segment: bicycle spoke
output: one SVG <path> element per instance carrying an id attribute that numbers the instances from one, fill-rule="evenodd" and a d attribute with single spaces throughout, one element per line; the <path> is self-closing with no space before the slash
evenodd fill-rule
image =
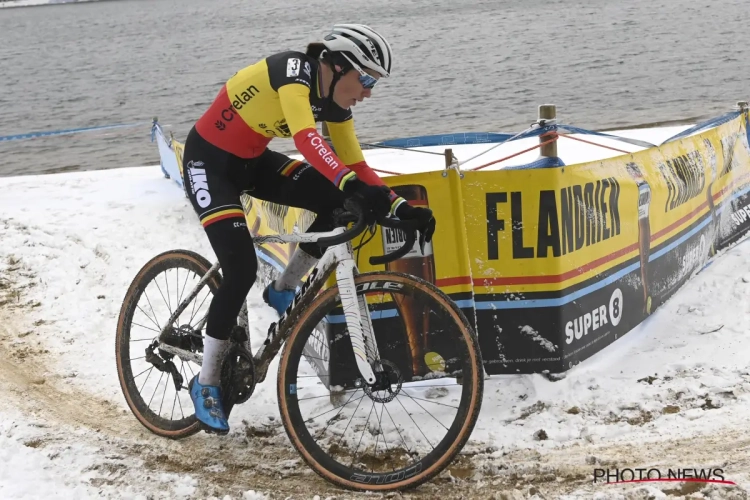
<path id="1" fill-rule="evenodd" d="M 171 313 L 171 302 L 169 294 L 168 278 L 167 273 L 168 275 L 168 271 L 165 271 L 164 275 L 165 277 L 165 282 L 167 293 L 168 308 L 170 311 Z"/>
<path id="2" fill-rule="evenodd" d="M 413 396 L 409 394 L 408 394 L 405 389 L 403 392 L 410 398 L 414 400 L 422 401 L 438 405 L 444 406 L 458 410 L 460 408 L 456 406 L 453 406 L 438 402 Z"/>
<path id="3" fill-rule="evenodd" d="M 376 437 L 376 441 L 374 446 L 375 454 L 377 456 L 377 447 L 379 440 L 380 435 L 382 434 L 384 438 L 384 443 L 386 450 L 386 455 L 388 451 L 387 444 L 385 440 L 385 433 L 382 427 L 382 414 L 385 407 L 385 403 L 381 403 L 382 408 L 380 416 L 377 415 L 377 411 L 375 411 L 378 423 L 378 428 L 379 432 Z M 371 469 L 372 472 L 375 472 L 374 469 Z"/>
<path id="4" fill-rule="evenodd" d="M 150 298 L 149 298 L 146 290 L 144 288 L 143 294 L 146 298 L 150 308 L 154 316 L 154 320 L 152 320 L 155 324 L 159 332 L 161 331 L 161 328 L 158 323 L 155 319 L 156 318 L 156 314 L 151 303 Z M 145 315 L 145 310 L 144 313 Z"/>
<path id="5" fill-rule="evenodd" d="M 417 382 L 416 381 L 414 387 L 406 387 L 403 389 L 420 389 L 424 387 L 462 387 L 462 384 L 455 383 L 451 384 L 429 385 L 422 385 Z"/>
<path id="6" fill-rule="evenodd" d="M 412 400 L 426 413 L 441 425 L 444 429 L 448 430 L 448 428 L 430 412 L 423 407 L 423 406 L 416 400 L 420 398 L 414 398 L 407 394 L 411 400 Z M 421 401 L 425 401 L 429 402 L 430 401 L 424 400 Z M 445 406 L 449 406 L 447 405 L 442 405 Z M 441 403 L 437 403 L 435 404 L 439 404 Z"/>
<path id="7" fill-rule="evenodd" d="M 161 289 L 161 288 L 155 278 L 153 282 L 157 288 L 165 303 L 169 302 L 164 298 L 164 294 Z M 169 315 L 171 318 L 171 316 L 173 312 L 169 304 L 167 304 L 168 306 Z"/>
<path id="8" fill-rule="evenodd" d="M 352 414 L 352 416 L 346 426 L 337 444 L 340 446 L 341 442 L 343 439 L 344 435 L 348 429 L 350 424 L 353 420 L 354 416 L 358 410 L 361 403 L 365 396 L 363 396 L 363 397 L 359 399 L 359 402 L 356 409 L 355 410 Z"/>
<path id="9" fill-rule="evenodd" d="M 401 402 L 399 398 L 396 398 L 396 399 L 402 407 L 406 413 L 415 425 L 425 439 L 432 448 L 434 451 L 434 446 L 432 445 L 430 441 L 424 433 L 419 425 L 414 420 L 409 412 L 404 406 L 402 402 Z"/>
<path id="10" fill-rule="evenodd" d="M 139 377 L 141 375 L 147 371 L 152 370 L 154 368 L 153 365 L 152 365 L 141 372 L 137 375 L 132 378 L 135 379 Z"/>
<path id="11" fill-rule="evenodd" d="M 146 384 L 154 367 L 155 366 L 152 366 L 148 369 L 147 369 L 149 373 L 148 374 L 144 382 L 144 383 L 139 391 L 139 393 L 142 392 L 145 387 Z"/>
<path id="12" fill-rule="evenodd" d="M 323 432 L 325 432 L 331 424 L 331 423 L 335 421 L 338 416 L 343 410 L 343 408 L 350 402 L 353 397 L 354 393 L 352 393 L 352 397 L 351 395 L 349 401 L 343 405 L 340 406 L 339 412 L 330 419 L 329 418 L 328 423 L 324 429 Z"/>
<path id="13" fill-rule="evenodd" d="M 174 414 L 174 412 L 178 398 L 178 393 L 179 392 L 175 391 L 175 397 L 173 403 L 172 411 L 171 413 L 170 420 L 173 420 Z"/>
<path id="14" fill-rule="evenodd" d="M 332 394 L 323 394 L 325 395 L 318 396 L 314 396 L 298 399 L 298 401 L 303 401 L 307 400 L 323 398 L 332 396 L 330 395 Z M 345 394 L 350 391 L 345 391 L 340 393 L 336 393 L 336 395 Z M 351 393 L 353 394 L 360 390 L 361 389 L 356 389 Z"/>
<path id="15" fill-rule="evenodd" d="M 181 403 L 181 399 L 179 398 L 177 398 L 181 413 L 182 419 L 186 418 L 185 417 L 183 409 Z"/>
<path id="16" fill-rule="evenodd" d="M 154 332 L 158 334 L 161 331 L 157 330 L 152 329 L 154 328 L 146 327 L 144 326 L 134 322 L 132 322 L 133 325 L 138 326 L 147 330 L 153 331 Z M 157 326 L 158 328 L 158 325 Z"/>
<path id="17" fill-rule="evenodd" d="M 357 456 L 356 454 L 361 444 L 364 434 L 368 427 L 370 417 L 372 414 L 373 408 L 374 410 L 375 403 L 373 402 L 370 412 L 368 413 L 368 417 L 363 428 L 359 443 L 358 444 L 357 448 L 355 450 L 355 454 L 354 458 L 350 464 L 350 467 L 352 467 L 354 463 L 354 461 L 356 461 Z"/>
<path id="18" fill-rule="evenodd" d="M 167 375 L 167 379 L 165 382 L 165 387 L 161 402 L 161 403 L 158 415 L 161 416 L 161 414 L 163 406 L 166 393 L 169 386 L 170 377 L 171 376 Z"/>
<path id="19" fill-rule="evenodd" d="M 149 319 L 154 323 L 158 330 L 154 330 L 156 331 L 160 331 L 159 326 L 155 319 L 151 318 L 139 305 L 136 305 L 137 309 L 138 309 Z M 132 323 L 137 325 L 138 326 L 142 326 L 140 325 L 136 324 L 135 322 Z M 152 308 L 152 311 L 154 314 L 155 317 L 155 313 Z M 143 326 L 141 327 L 146 328 L 148 328 Z M 145 292 L 144 290 L 144 294 L 145 296 Z"/>
<path id="20" fill-rule="evenodd" d="M 184 375 L 184 379 L 183 379 L 186 383 L 189 382 L 188 379 L 187 374 L 185 370 L 185 361 L 182 359 L 180 359 L 181 363 L 180 369 L 180 373 Z M 187 388 L 187 386 L 184 387 Z"/>
<path id="21" fill-rule="evenodd" d="M 393 423 L 394 427 L 401 438 L 403 444 L 409 455 L 410 456 L 412 455 L 412 451 L 409 448 L 401 433 L 401 432 L 394 420 L 390 412 L 386 407 L 385 409 L 391 419 L 392 423 Z"/>
<path id="22" fill-rule="evenodd" d="M 325 412 L 305 420 L 306 421 L 312 421 L 320 417 L 338 409 L 349 404 L 353 401 L 350 401 L 341 406 L 336 406 L 333 408 Z M 366 396 L 364 395 L 357 400 L 354 401 L 360 401 Z"/>
<path id="23" fill-rule="evenodd" d="M 189 276 L 190 275 L 186 273 L 187 275 L 184 282 L 182 290 L 180 293 L 178 301 L 181 302 L 181 299 L 183 295 L 188 281 Z M 195 274 L 194 272 L 193 274 Z"/>
<path id="24" fill-rule="evenodd" d="M 150 409 L 151 403 L 158 389 L 162 379 L 163 379 L 164 373 L 165 372 L 161 372 L 161 375 L 150 400 L 149 400 L 148 406 Z"/>

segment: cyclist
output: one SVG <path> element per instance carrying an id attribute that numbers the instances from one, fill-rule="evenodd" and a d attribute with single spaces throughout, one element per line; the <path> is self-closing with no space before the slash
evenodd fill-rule
<path id="1" fill-rule="evenodd" d="M 369 97 L 379 79 L 391 76 L 392 50 L 386 39 L 369 27 L 359 24 L 337 24 L 322 41 L 310 43 L 305 52 L 291 51 L 274 54 L 235 73 L 223 86 L 213 102 L 190 131 L 185 142 L 183 174 L 187 193 L 221 265 L 223 279 L 209 307 L 201 371 L 189 384 L 196 415 L 207 431 L 225 434 L 230 430 L 221 402 L 220 383 L 220 363 L 243 302 L 256 279 L 257 261 L 251 235 L 247 228 L 239 194 L 246 192 L 256 198 L 308 210 L 317 215 L 308 232 L 327 231 L 333 229 L 333 211 L 342 207 L 346 197 L 353 197 L 363 207 L 369 223 L 390 213 L 401 219 L 417 219 L 427 242 L 435 231 L 435 220 L 430 209 L 410 205 L 390 190 L 366 163 L 354 130 L 351 107 Z M 281 315 L 293 298 L 301 279 L 322 255 L 322 248 L 313 244 L 300 244 L 281 275 L 263 291 L 264 300 Z M 266 147 L 274 137 L 290 137 L 307 162 L 297 161 Z M 317 133 L 316 122 L 327 122 L 334 149 Z"/>

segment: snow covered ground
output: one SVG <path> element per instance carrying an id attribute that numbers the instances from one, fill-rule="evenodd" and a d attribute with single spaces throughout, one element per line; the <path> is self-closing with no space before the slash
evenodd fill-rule
<path id="1" fill-rule="evenodd" d="M 115 369 L 114 342 L 117 317 L 127 287 L 141 266 L 157 253 L 174 248 L 193 249 L 213 261 L 214 256 L 196 216 L 180 189 L 162 176 L 158 166 L 0 179 L 0 401 L 0 498 L 315 498 L 360 498 L 332 487 L 310 472 L 290 446 L 278 418 L 274 383 L 275 365 L 250 402 L 235 409 L 231 417 L 232 433 L 223 439 L 201 433 L 177 443 L 153 436 L 134 419 L 122 396 Z M 698 498 L 746 498 L 750 482 L 750 439 L 746 433 L 750 403 L 750 344 L 750 245 L 741 242 L 719 256 L 641 326 L 553 383 L 540 375 L 494 376 L 486 381 L 484 405 L 475 431 L 458 462 L 435 481 L 404 496 L 421 498 L 447 498 L 658 498 L 663 496 Z M 725 479 L 737 485 L 675 482 L 611 485 L 593 482 L 594 469 L 655 468 L 665 471 L 669 468 L 722 469 Z M 260 342 L 274 316 L 254 287 L 248 300 L 253 339 Z"/>

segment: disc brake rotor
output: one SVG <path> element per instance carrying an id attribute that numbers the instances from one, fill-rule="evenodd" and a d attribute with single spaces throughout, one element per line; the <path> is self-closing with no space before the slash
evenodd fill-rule
<path id="1" fill-rule="evenodd" d="M 384 403 L 392 401 L 401 391 L 403 383 L 403 378 L 400 371 L 395 364 L 387 360 L 379 360 L 383 367 L 383 371 L 376 372 L 376 382 L 373 384 L 365 384 L 363 390 L 368 397 L 378 403 Z"/>

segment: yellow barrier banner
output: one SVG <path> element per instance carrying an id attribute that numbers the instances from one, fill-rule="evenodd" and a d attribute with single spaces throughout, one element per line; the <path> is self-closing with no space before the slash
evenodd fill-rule
<path id="1" fill-rule="evenodd" d="M 430 207 L 437 221 L 437 232 L 422 254 L 416 245 L 407 256 L 383 266 L 371 266 L 368 258 L 396 250 L 405 240 L 399 231 L 379 228 L 353 241 L 359 272 L 389 270 L 411 274 L 431 282 L 450 295 L 477 328 L 487 373 L 563 372 L 630 331 L 668 299 L 718 251 L 742 238 L 750 229 L 750 149 L 748 131 L 748 111 L 721 125 L 641 152 L 580 164 L 551 168 L 434 172 L 387 177 L 385 182 L 412 205 Z M 242 195 L 249 230 L 256 236 L 306 230 L 314 219 L 314 214 Z M 296 246 L 271 244 L 258 248 L 258 257 L 277 272 L 283 270 Z M 399 304 L 394 306 L 404 323 L 407 337 L 416 318 L 430 313 Z M 181 168 L 183 145 L 172 141 Z M 346 325 L 332 319 L 334 335 Z"/>
<path id="2" fill-rule="evenodd" d="M 488 172 L 466 172 L 462 183 L 469 258 L 472 269 L 479 336 L 488 373 L 563 371 L 627 333 L 674 293 L 695 270 L 702 268 L 713 253 L 746 232 L 750 224 L 736 208 L 746 206 L 750 168 L 746 115 L 720 126 L 658 147 L 601 161 L 547 169 L 510 169 Z"/>

